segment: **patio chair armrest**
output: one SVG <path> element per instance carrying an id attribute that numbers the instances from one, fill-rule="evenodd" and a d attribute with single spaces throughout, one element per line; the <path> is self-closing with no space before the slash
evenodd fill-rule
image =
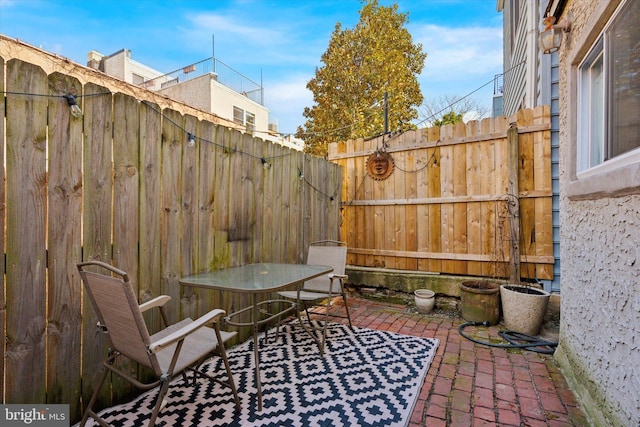
<path id="1" fill-rule="evenodd" d="M 140 311 L 144 312 L 154 307 L 162 307 L 168 302 L 171 300 L 171 297 L 167 295 L 161 295 L 146 302 L 139 305 Z"/>
<path id="2" fill-rule="evenodd" d="M 347 275 L 341 274 L 332 273 L 328 274 L 328 276 L 331 281 L 332 284 L 334 280 L 338 280 L 338 283 L 340 288 L 339 293 L 340 293 L 344 292 L 343 288 L 343 284 L 344 282 L 348 277 Z M 330 298 L 334 295 L 333 285 L 330 286 L 329 296 Z"/>
<path id="3" fill-rule="evenodd" d="M 211 323 L 215 323 L 227 313 L 221 309 L 214 309 L 174 332 L 154 342 L 149 345 L 149 352 L 156 353 L 169 346 L 177 342 L 182 340 L 189 335 L 204 326 Z"/>

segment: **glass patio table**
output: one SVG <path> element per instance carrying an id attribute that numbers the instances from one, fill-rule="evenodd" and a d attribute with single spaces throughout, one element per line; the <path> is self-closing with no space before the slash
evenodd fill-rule
<path id="1" fill-rule="evenodd" d="M 306 326 L 300 319 L 300 313 L 297 309 L 299 302 L 299 298 L 295 301 L 278 299 L 258 302 L 258 295 L 276 292 L 295 285 L 299 294 L 301 286 L 305 281 L 332 272 L 333 268 L 329 266 L 295 264 L 259 263 L 235 267 L 184 277 L 178 281 L 183 286 L 187 286 L 246 294 L 250 294 L 252 301 L 250 306 L 229 314 L 224 318 L 227 323 L 234 326 L 249 326 L 253 328 L 253 332 L 255 367 L 255 377 L 258 396 L 258 411 L 262 411 L 262 388 L 260 378 L 259 347 L 258 342 L 259 326 L 295 310 L 300 324 L 319 346 L 319 340 Z M 283 303 L 288 306 L 276 313 L 261 311 L 261 306 L 275 302 Z M 250 310 L 251 322 L 241 322 L 232 319 Z M 266 318 L 260 318 L 262 314 L 268 314 Z"/>

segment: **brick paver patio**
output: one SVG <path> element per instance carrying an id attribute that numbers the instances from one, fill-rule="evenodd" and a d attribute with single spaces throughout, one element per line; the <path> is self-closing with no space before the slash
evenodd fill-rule
<path id="1" fill-rule="evenodd" d="M 353 325 L 409 335 L 439 338 L 440 342 L 435 358 L 428 372 L 409 426 L 454 426 L 467 427 L 490 426 L 588 426 L 589 424 L 551 355 L 520 349 L 506 349 L 477 344 L 461 336 L 457 328 L 465 321 L 461 318 L 437 313 L 422 315 L 405 310 L 407 306 L 352 297 L 348 299 Z M 505 327 L 500 324 L 496 326 L 464 329 L 476 339 L 491 342 L 504 342 L 497 333 Z M 343 322 L 347 320 L 331 319 Z"/>

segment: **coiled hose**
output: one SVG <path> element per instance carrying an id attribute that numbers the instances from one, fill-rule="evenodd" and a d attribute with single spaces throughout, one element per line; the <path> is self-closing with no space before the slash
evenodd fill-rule
<path id="1" fill-rule="evenodd" d="M 464 333 L 464 328 L 471 326 L 489 326 L 487 322 L 467 322 L 460 325 L 458 329 L 461 336 L 475 343 L 491 347 L 504 348 L 525 348 L 531 351 L 544 354 L 553 354 L 558 343 L 541 339 L 540 338 L 513 331 L 499 331 L 498 334 L 509 343 L 494 343 L 481 341 L 473 338 Z"/>

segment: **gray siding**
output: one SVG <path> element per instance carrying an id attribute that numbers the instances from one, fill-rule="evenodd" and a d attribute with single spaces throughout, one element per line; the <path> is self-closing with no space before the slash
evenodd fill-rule
<path id="1" fill-rule="evenodd" d="M 546 290 L 560 292 L 560 227 L 559 142 L 560 138 L 559 65 L 558 53 L 543 55 L 538 47 L 537 35 L 542 26 L 541 21 L 549 0 L 519 0 L 517 1 L 505 1 L 503 12 L 504 65 L 503 114 L 509 117 L 522 108 L 533 108 L 539 105 L 550 105 L 551 123 L 552 187 L 553 192 L 552 207 L 554 254 L 554 279 L 543 283 Z"/>

